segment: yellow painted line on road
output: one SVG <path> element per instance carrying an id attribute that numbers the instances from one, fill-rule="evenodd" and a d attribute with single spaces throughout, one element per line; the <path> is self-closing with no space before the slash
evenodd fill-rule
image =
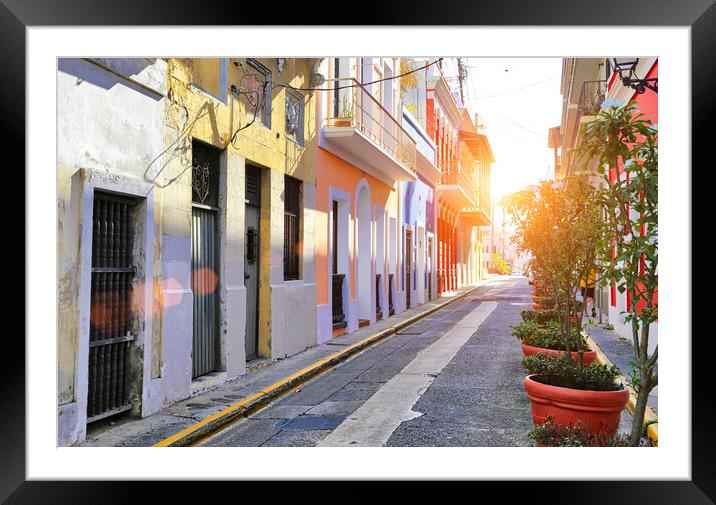
<path id="1" fill-rule="evenodd" d="M 647 425 L 647 434 L 654 444 L 658 446 L 658 417 L 654 411 L 647 405 L 645 410 L 644 425 Z M 589 348 L 596 351 L 597 356 L 596 361 L 600 364 L 615 366 L 611 361 L 591 337 L 585 331 Z M 629 399 L 627 405 L 629 412 L 633 415 L 636 405 L 637 398 L 636 393 L 624 376 L 620 374 L 617 380 L 629 390 Z"/>
<path id="2" fill-rule="evenodd" d="M 220 411 L 213 414 L 154 444 L 153 447 L 167 447 L 176 443 L 216 421 L 241 409 L 255 400 L 265 396 L 279 396 L 278 391 L 285 386 L 289 386 L 282 394 L 286 393 L 302 383 L 320 373 L 330 370 L 334 367 L 325 365 L 330 362 L 352 354 L 358 348 L 368 348 L 373 344 L 377 343 L 385 338 L 411 326 L 435 312 L 465 297 L 486 282 L 479 284 L 472 289 L 434 306 L 393 326 L 389 327 L 352 344 L 341 350 L 317 361 L 310 365 L 286 377 L 250 396 L 231 405 Z M 201 438 L 205 439 L 214 433 L 210 433 Z M 297 379 L 299 380 L 291 387 L 291 382 Z"/>

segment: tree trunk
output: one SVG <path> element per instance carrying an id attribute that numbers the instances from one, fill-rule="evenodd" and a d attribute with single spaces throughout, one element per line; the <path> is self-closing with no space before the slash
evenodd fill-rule
<path id="1" fill-rule="evenodd" d="M 637 401 L 634 409 L 632 427 L 630 437 L 630 446 L 635 447 L 639 446 L 640 440 L 642 436 L 645 416 L 645 412 L 648 402 L 648 398 L 652 388 L 650 387 L 648 375 L 652 367 L 648 367 L 640 370 L 639 383 L 639 391 L 637 394 Z"/>

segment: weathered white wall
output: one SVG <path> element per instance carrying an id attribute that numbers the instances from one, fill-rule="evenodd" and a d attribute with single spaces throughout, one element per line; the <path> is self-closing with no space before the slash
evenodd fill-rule
<path id="1" fill-rule="evenodd" d="M 58 444 L 70 445 L 83 440 L 86 428 L 87 371 L 89 311 L 92 211 L 94 190 L 99 188 L 140 197 L 137 228 L 141 230 L 136 237 L 141 245 L 140 266 L 135 282 L 143 288 L 134 290 L 146 318 L 134 347 L 139 351 L 140 382 L 146 386 L 151 381 L 151 354 L 155 329 L 152 324 L 153 303 L 151 293 L 154 280 L 155 191 L 153 186 L 144 176 L 153 159 L 163 151 L 162 129 L 166 70 L 166 62 L 156 59 L 138 59 L 130 68 L 114 60 L 103 60 L 104 66 L 82 59 L 59 59 L 57 80 L 58 92 L 57 118 L 58 124 L 57 180 L 58 194 L 58 364 Z M 144 399 L 148 391 L 146 387 L 141 393 Z"/>
<path id="2" fill-rule="evenodd" d="M 298 353 L 318 343 L 317 334 L 316 286 L 315 277 L 315 228 L 314 219 L 316 191 L 315 186 L 304 182 L 302 186 L 303 197 L 302 214 L 302 255 L 301 280 L 283 281 L 283 239 L 284 235 L 283 198 L 283 174 L 280 174 L 282 183 L 274 186 L 279 203 L 272 206 L 272 217 L 276 225 L 274 234 L 272 225 L 272 259 L 276 250 L 281 252 L 276 258 L 280 260 L 278 268 L 274 269 L 272 260 L 271 306 L 272 312 L 272 350 L 271 357 L 275 359 L 282 358 Z"/>

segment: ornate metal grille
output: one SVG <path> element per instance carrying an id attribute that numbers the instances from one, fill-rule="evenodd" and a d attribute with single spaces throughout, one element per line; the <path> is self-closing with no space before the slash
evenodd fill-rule
<path id="1" fill-rule="evenodd" d="M 288 137 L 301 146 L 304 144 L 303 126 L 304 118 L 304 109 L 303 96 L 287 91 L 286 96 L 286 133 Z"/>
<path id="2" fill-rule="evenodd" d="M 94 201 L 93 226 L 91 293 L 87 417 L 88 423 L 131 409 L 129 385 L 130 367 L 130 346 L 135 337 L 132 331 L 131 289 L 135 270 L 132 264 L 132 210 L 135 204 L 134 200 L 96 192 Z"/>
<path id="3" fill-rule="evenodd" d="M 299 278 L 299 244 L 300 222 L 301 181 L 289 176 L 285 176 L 284 199 L 284 280 L 295 280 Z"/>
<path id="4" fill-rule="evenodd" d="M 197 141 L 192 142 L 192 201 L 205 205 L 214 207 L 218 207 L 219 197 L 219 150 Z"/>
<path id="5" fill-rule="evenodd" d="M 248 98 L 246 106 L 247 114 L 251 117 L 255 115 L 266 127 L 271 128 L 272 81 L 271 71 L 257 60 L 248 57 L 246 61 L 252 73 L 247 75 L 246 89 Z"/>

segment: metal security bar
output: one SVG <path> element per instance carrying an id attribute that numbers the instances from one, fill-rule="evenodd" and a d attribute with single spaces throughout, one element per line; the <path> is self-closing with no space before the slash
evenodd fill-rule
<path id="1" fill-rule="evenodd" d="M 382 315 L 382 310 L 380 302 L 380 290 L 381 278 L 381 274 L 376 274 L 376 315 L 377 319 L 382 319 L 383 313 Z"/>
<path id="2" fill-rule="evenodd" d="M 394 158 L 413 172 L 416 172 L 417 149 L 416 144 L 411 136 L 382 104 L 362 85 L 355 78 L 326 79 L 330 86 L 335 88 L 332 102 L 335 109 L 330 117 L 324 120 L 324 126 L 334 127 L 347 126 L 352 126 L 358 129 L 373 142 L 390 153 Z"/>
<path id="3" fill-rule="evenodd" d="M 346 275 L 342 274 L 333 274 L 332 279 L 332 322 L 334 328 L 346 327 L 345 316 L 343 309 L 343 297 L 342 295 L 343 281 Z"/>
<path id="4" fill-rule="evenodd" d="M 299 259 L 300 207 L 300 197 L 301 181 L 289 176 L 285 176 L 284 199 L 284 280 L 298 280 L 300 274 Z"/>
<path id="5" fill-rule="evenodd" d="M 192 211 L 192 270 L 193 316 L 192 369 L 192 379 L 216 371 L 218 327 L 218 271 L 216 246 L 217 238 L 216 211 L 212 209 L 206 209 L 194 204 Z"/>
<path id="6" fill-rule="evenodd" d="M 388 287 L 389 285 L 388 298 L 388 312 L 389 316 L 390 316 L 394 315 L 393 296 L 393 275 L 391 272 L 389 275 Z"/>
<path id="7" fill-rule="evenodd" d="M 134 200 L 96 192 L 94 201 L 93 224 L 91 292 L 87 418 L 88 423 L 131 409 L 129 389 L 130 363 L 130 346 L 135 337 L 131 330 L 132 313 L 131 306 L 131 291 L 135 269 L 132 265 L 132 210 L 135 204 Z"/>

